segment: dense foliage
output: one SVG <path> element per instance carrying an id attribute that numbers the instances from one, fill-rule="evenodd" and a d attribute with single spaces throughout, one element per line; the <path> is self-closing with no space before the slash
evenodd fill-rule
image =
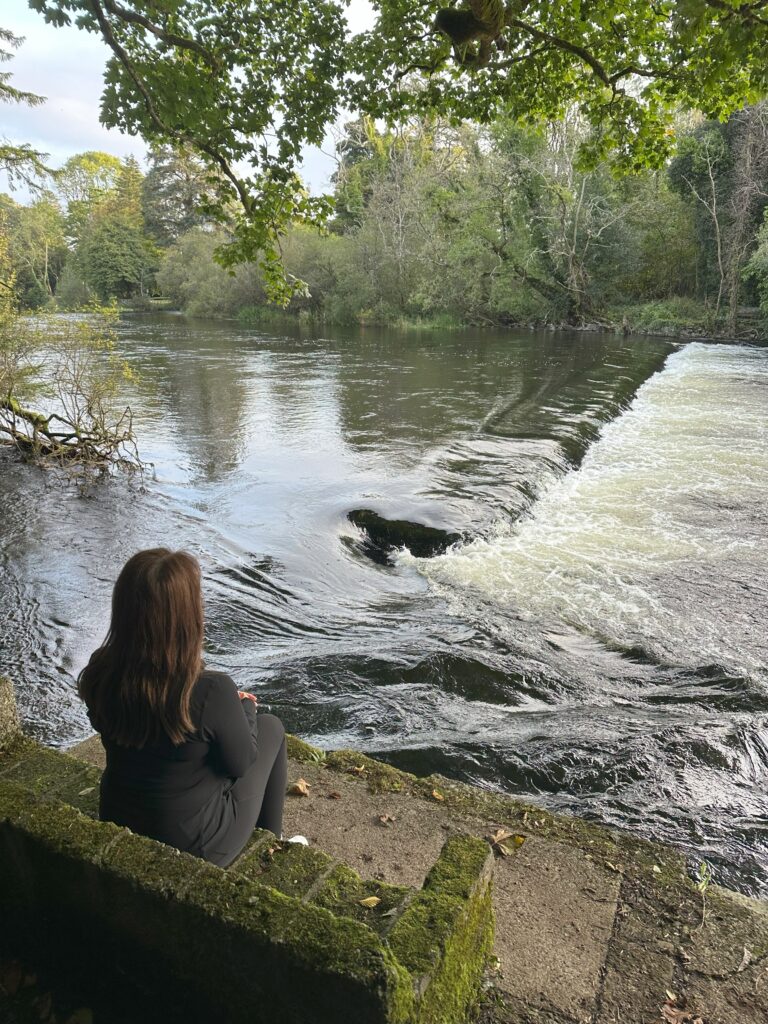
<path id="1" fill-rule="evenodd" d="M 622 323 L 645 330 L 691 329 L 701 333 L 735 334 L 755 327 L 741 307 L 755 304 L 766 273 L 763 215 L 768 199 L 768 140 L 761 131 L 767 108 L 758 104 L 724 123 L 699 120 L 681 126 L 681 155 L 665 168 L 617 179 L 605 163 L 586 171 L 578 163 L 579 144 L 589 128 L 577 112 L 539 132 L 500 118 L 490 129 L 415 118 L 396 131 L 380 131 L 365 117 L 348 124 L 338 144 L 339 165 L 334 190 L 335 212 L 325 236 L 298 226 L 287 233 L 283 246 L 287 271 L 307 282 L 308 291 L 292 298 L 291 310 L 339 322 L 564 323 Z M 247 305 L 264 306 L 267 292 L 254 267 L 245 266 L 230 280 L 212 264 L 217 240 L 199 228 L 183 236 L 163 255 L 158 287 L 180 307 L 199 315 L 248 315 Z M 713 147 L 717 138 L 721 161 L 706 173 L 707 191 L 689 166 L 692 156 Z M 714 211 L 701 200 L 714 195 Z"/>
<path id="2" fill-rule="evenodd" d="M 576 107 L 544 129 L 526 128 L 505 117 L 486 128 L 415 115 L 396 130 L 385 130 L 364 116 L 348 123 L 338 138 L 332 214 L 324 234 L 299 223 L 284 232 L 281 243 L 286 271 L 306 286 L 293 294 L 288 310 L 337 322 L 548 323 L 622 323 L 648 330 L 689 326 L 709 333 L 738 334 L 744 307 L 768 300 L 768 245 L 763 224 L 768 195 L 768 104 L 756 104 L 721 122 L 692 118 L 679 122 L 679 153 L 666 167 L 617 178 L 606 161 L 586 170 L 578 157 L 590 127 Z M 253 261 L 225 270 L 214 257 L 231 236 L 204 213 L 209 179 L 199 159 L 161 147 L 152 152 L 146 175 L 135 162 L 91 152 L 72 157 L 51 181 L 51 188 L 25 207 L 0 196 L 18 300 L 25 308 L 75 308 L 92 301 L 126 301 L 140 307 L 159 295 L 195 316 L 264 316 L 271 283 Z"/>
<path id="3" fill-rule="evenodd" d="M 470 0 L 456 7 L 443 7 L 440 0 L 374 0 L 375 25 L 352 37 L 346 31 L 344 0 L 75 0 L 29 0 L 55 26 L 71 23 L 101 35 L 111 50 L 102 105 L 103 123 L 144 137 L 152 143 L 190 149 L 203 158 L 210 175 L 206 203 L 208 215 L 227 229 L 228 242 L 218 255 L 226 265 L 259 260 L 270 295 L 286 300 L 295 288 L 280 264 L 280 237 L 290 225 L 322 222 L 330 210 L 322 197 L 309 197 L 295 171 L 304 145 L 319 142 L 344 106 L 394 123 L 410 116 L 433 115 L 488 124 L 501 115 L 532 123 L 558 122 L 575 103 L 589 128 L 582 139 L 581 157 L 594 167 L 610 155 L 620 168 L 661 167 L 674 140 L 673 115 L 681 105 L 718 119 L 764 96 L 768 82 L 768 16 L 764 0 L 626 0 L 598 3 L 575 0 L 555 4 L 537 0 Z"/>

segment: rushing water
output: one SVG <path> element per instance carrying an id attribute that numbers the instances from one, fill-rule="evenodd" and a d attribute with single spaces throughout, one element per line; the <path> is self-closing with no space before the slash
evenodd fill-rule
<path id="1" fill-rule="evenodd" d="M 325 746 L 356 745 L 418 772 L 437 770 L 674 843 L 711 862 L 720 879 L 749 893 L 768 893 L 768 443 L 768 350 L 596 336 L 465 332 L 446 336 L 372 331 L 284 337 L 169 316 L 130 318 L 121 329 L 121 350 L 140 375 L 130 396 L 143 453 L 157 468 L 144 490 L 117 480 L 84 497 L 49 475 L 3 460 L 0 517 L 0 669 L 15 678 L 28 727 L 48 742 L 67 744 L 88 732 L 74 689 L 75 675 L 105 631 L 111 582 L 127 556 L 142 546 L 184 546 L 198 555 L 204 567 L 209 664 L 229 669 L 241 685 L 255 688 L 292 729 Z M 430 560 L 402 553 L 385 562 L 371 560 L 347 512 L 362 508 L 459 532 L 466 542 Z"/>

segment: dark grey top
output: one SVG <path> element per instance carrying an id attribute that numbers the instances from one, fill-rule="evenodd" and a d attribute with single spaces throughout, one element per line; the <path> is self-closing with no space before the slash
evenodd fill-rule
<path id="1" fill-rule="evenodd" d="M 130 749 L 117 745 L 102 734 L 107 763 L 101 785 L 100 817 L 199 856 L 229 829 L 233 810 L 227 794 L 235 779 L 244 775 L 256 759 L 256 706 L 252 701 L 239 699 L 234 681 L 226 673 L 204 670 L 191 694 L 190 711 L 194 732 L 187 741 L 175 747 L 167 737 L 141 749 Z"/>

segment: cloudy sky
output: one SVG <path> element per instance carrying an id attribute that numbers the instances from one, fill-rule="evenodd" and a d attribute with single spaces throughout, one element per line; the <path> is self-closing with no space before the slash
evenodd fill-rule
<path id="1" fill-rule="evenodd" d="M 86 150 L 102 150 L 121 157 L 131 154 L 143 160 L 147 149 L 140 138 L 126 136 L 115 130 L 106 130 L 99 122 L 99 102 L 102 89 L 102 73 L 109 52 L 97 36 L 72 28 L 54 28 L 46 24 L 40 15 L 28 9 L 27 0 L 2 0 L 0 24 L 25 40 L 12 62 L 3 69 L 13 71 L 13 86 L 45 96 L 46 104 L 36 108 L 13 105 L 0 106 L 0 135 L 14 142 L 29 142 L 36 148 L 48 154 L 50 166 L 59 166 L 72 154 Z M 325 190 L 334 167 L 332 158 L 313 146 L 306 150 L 303 171 L 305 179 L 315 192 Z M 371 23 L 371 15 L 368 0 L 352 0 L 348 14 L 350 25 L 355 31 Z M 0 192 L 8 186 L 0 175 Z M 330 138 L 322 150 L 332 151 Z M 17 192 L 16 198 L 23 201 L 24 195 Z"/>

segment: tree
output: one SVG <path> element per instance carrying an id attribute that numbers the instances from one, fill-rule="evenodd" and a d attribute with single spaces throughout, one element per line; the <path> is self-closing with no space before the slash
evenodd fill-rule
<path id="1" fill-rule="evenodd" d="M 405 0 L 379 0 L 375 27 L 350 39 L 345 38 L 344 0 L 222 0 L 213 7 L 207 0 L 176 0 L 170 5 L 131 0 L 29 0 L 55 26 L 74 22 L 87 31 L 99 33 L 111 49 L 102 104 L 103 123 L 146 138 L 152 144 L 182 145 L 194 151 L 222 177 L 207 205 L 207 214 L 228 227 L 231 239 L 218 253 L 225 265 L 259 258 L 271 293 L 285 301 L 293 290 L 280 267 L 280 237 L 290 223 L 320 223 L 332 212 L 325 198 L 308 196 L 295 172 L 304 144 L 319 143 L 341 105 L 390 121 L 430 111 L 452 118 L 488 122 L 502 110 L 519 119 L 554 122 L 569 105 L 578 105 L 590 129 L 580 157 L 595 166 L 610 153 L 620 169 L 662 165 L 673 144 L 673 114 L 681 104 L 719 119 L 768 92 L 768 21 L 763 0 L 657 0 L 614 0 L 596 5 L 574 0 L 555 4 L 539 0 L 470 0 L 467 15 L 478 23 L 469 40 L 451 38 L 450 21 L 434 0 L 417 5 Z"/>
<path id="2" fill-rule="evenodd" d="M 215 175 L 213 183 L 209 180 L 211 173 L 200 159 L 187 151 L 167 145 L 157 145 L 151 150 L 149 168 L 142 185 L 142 206 L 147 232 L 161 246 L 169 246 L 194 227 L 203 226 L 207 219 L 202 211 L 212 184 L 218 184 L 218 179 Z"/>
<path id="3" fill-rule="evenodd" d="M 9 256 L 15 272 L 15 291 L 22 308 L 34 309 L 49 303 L 53 298 L 68 255 L 64 232 L 63 216 L 54 196 L 49 192 L 43 192 L 32 204 L 25 206 L 15 203 L 9 196 L 0 196 L 0 207 L 3 211 Z"/>
<path id="4" fill-rule="evenodd" d="M 705 298 L 714 293 L 714 312 L 717 317 L 727 300 L 729 330 L 735 334 L 745 266 L 749 258 L 768 198 L 768 103 L 762 102 L 737 112 L 724 123 L 705 121 L 682 138 L 679 151 L 669 168 L 670 181 L 680 194 L 693 201 L 698 219 L 702 253 L 707 262 L 702 273 Z"/>
<path id="5" fill-rule="evenodd" d="M 102 301 L 130 298 L 147 293 L 157 262 L 156 248 L 145 233 L 142 200 L 144 176 L 136 159 L 130 156 L 122 160 L 105 153 L 90 151 L 71 157 L 56 174 L 58 192 L 67 202 L 66 228 L 74 253 L 73 269 L 79 278 Z M 77 291 L 77 282 L 68 274 L 66 292 Z"/>
<path id="6" fill-rule="evenodd" d="M 77 243 L 85 231 L 87 225 L 95 210 L 110 196 L 114 194 L 124 166 L 117 157 L 98 151 L 88 151 L 69 158 L 54 175 L 56 190 L 66 206 L 67 233 L 73 243 Z"/>
<path id="7" fill-rule="evenodd" d="M 23 184 L 31 188 L 37 187 L 38 180 L 49 173 L 44 162 L 47 155 L 35 150 L 28 144 L 14 144 L 4 138 L 0 138 L 0 168 L 6 173 L 11 188 L 16 184 Z M 0 103 L 20 103 L 33 107 L 46 102 L 44 97 L 18 89 L 11 85 L 12 73 L 3 70 L 0 74 Z M 16 50 L 24 40 L 5 29 L 0 28 L 0 42 Z M 0 64 L 5 63 L 12 59 L 13 54 L 8 50 L 0 46 Z"/>
<path id="8" fill-rule="evenodd" d="M 116 299 L 129 299 L 136 295 L 145 296 L 157 265 L 156 253 L 153 245 L 145 236 L 141 228 L 134 225 L 129 218 L 111 214 L 108 209 L 95 216 L 85 232 L 77 251 L 77 265 L 85 282 L 92 288 L 100 300 L 106 302 Z"/>
<path id="9" fill-rule="evenodd" d="M 14 274 L 8 248 L 4 214 L 0 214 L 0 443 L 12 444 L 25 460 L 41 463 L 55 463 L 72 468 L 79 475 L 105 474 L 117 469 L 133 471 L 143 467 L 136 448 L 130 408 L 121 408 L 118 399 L 120 384 L 131 375 L 127 365 L 115 355 L 111 326 L 114 314 L 109 310 L 93 311 L 90 316 L 76 319 L 36 319 L 18 316 L 14 295 Z M 36 408 L 43 401 L 46 412 Z"/>

